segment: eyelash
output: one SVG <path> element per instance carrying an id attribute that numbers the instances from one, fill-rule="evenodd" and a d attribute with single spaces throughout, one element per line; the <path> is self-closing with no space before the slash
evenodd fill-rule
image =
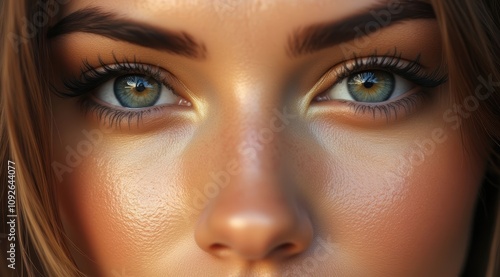
<path id="1" fill-rule="evenodd" d="M 135 119 L 138 125 L 143 115 L 161 110 L 162 106 L 156 106 L 138 110 L 120 110 L 102 105 L 91 99 L 90 92 L 107 81 L 125 74 L 140 74 L 149 76 L 159 81 L 169 89 L 175 92 L 171 85 L 165 79 L 160 68 L 138 62 L 135 56 L 132 61 L 126 58 L 119 60 L 113 55 L 114 65 L 105 64 L 100 56 L 98 57 L 99 69 L 91 65 L 88 60 L 84 60 L 81 70 L 81 79 L 72 78 L 67 80 L 63 80 L 64 91 L 55 90 L 57 94 L 63 97 L 74 97 L 78 98 L 83 112 L 85 114 L 92 112 L 96 114 L 99 121 L 107 122 L 111 126 L 119 127 L 123 120 L 127 120 L 130 129 L 131 121 Z"/>
<path id="2" fill-rule="evenodd" d="M 438 68 L 430 73 L 425 73 L 420 63 L 420 54 L 412 61 L 406 62 L 401 58 L 402 54 L 395 49 L 393 53 L 383 56 L 377 56 L 376 52 L 368 57 L 360 57 L 354 56 L 351 63 L 344 62 L 339 72 L 336 73 L 336 82 L 332 85 L 328 87 L 327 91 L 350 76 L 357 73 L 368 70 L 381 70 L 398 75 L 410 81 L 423 88 L 420 92 L 407 97 L 402 98 L 395 101 L 379 104 L 369 104 L 361 102 L 356 102 L 345 100 L 338 100 L 346 103 L 353 109 L 355 113 L 372 113 L 374 117 L 379 113 L 386 116 L 388 122 L 392 114 L 398 116 L 398 109 L 404 109 L 406 113 L 414 109 L 418 102 L 425 96 L 427 89 L 439 86 L 447 81 L 447 74 L 443 73 L 443 68 Z M 320 96 L 326 92 L 323 92 L 318 95 Z"/>
<path id="3" fill-rule="evenodd" d="M 162 75 L 161 68 L 139 63 L 134 55 L 133 62 L 125 58 L 119 60 L 113 55 L 115 64 L 111 66 L 104 63 L 99 55 L 98 59 L 100 70 L 91 65 L 88 60 L 84 60 L 81 70 L 81 78 L 64 80 L 65 91 L 55 90 L 58 95 L 65 97 L 78 97 L 83 113 L 94 112 L 100 121 L 107 121 L 110 126 L 120 126 L 121 122 L 126 119 L 130 128 L 130 123 L 134 118 L 139 123 L 144 114 L 159 111 L 161 106 L 137 110 L 119 110 L 102 105 L 90 99 L 89 93 L 98 86 L 107 81 L 125 74 L 141 74 L 151 76 L 173 91 L 171 86 Z M 338 84 L 351 75 L 367 70 L 383 70 L 400 76 L 423 88 L 432 88 L 439 86 L 447 81 L 447 75 L 442 73 L 442 69 L 438 68 L 434 72 L 428 73 L 423 72 L 423 67 L 419 64 L 420 54 L 414 60 L 401 66 L 401 54 L 394 50 L 393 54 L 378 57 L 376 53 L 366 58 L 354 56 L 350 63 L 344 62 L 336 77 L 337 80 L 329 89 Z M 404 109 L 406 113 L 415 108 L 420 97 L 424 96 L 425 89 L 419 93 L 395 101 L 379 104 L 368 104 L 360 102 L 344 101 L 358 113 L 373 113 L 374 118 L 377 112 L 385 115 L 388 121 L 392 114 L 398 115 L 398 109 Z"/>

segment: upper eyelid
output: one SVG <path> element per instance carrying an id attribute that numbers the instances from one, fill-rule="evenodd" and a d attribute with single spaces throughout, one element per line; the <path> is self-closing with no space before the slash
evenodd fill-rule
<path id="1" fill-rule="evenodd" d="M 434 71 L 428 72 L 428 68 L 419 63 L 420 55 L 417 55 L 414 61 L 403 58 L 401 53 L 395 48 L 393 52 L 378 56 L 376 51 L 371 55 L 362 57 L 354 56 L 352 58 L 336 63 L 325 72 L 318 81 L 311 89 L 307 91 L 307 98 L 305 103 L 310 103 L 313 99 L 326 93 L 332 88 L 340 83 L 351 75 L 366 70 L 385 70 L 413 82 L 422 87 L 435 87 L 444 83 L 449 79 L 446 71 L 446 67 L 440 65 Z"/>
<path id="2" fill-rule="evenodd" d="M 399 72 L 392 72 L 405 70 L 396 66 L 402 62 L 407 63 L 411 63 L 413 62 L 401 58 L 401 54 L 395 55 L 397 54 L 396 49 L 393 56 L 386 55 L 378 57 L 376 53 L 369 56 L 363 57 L 359 57 L 355 56 L 349 60 L 345 60 L 334 65 L 328 70 L 314 87 L 313 90 L 317 91 L 319 87 L 321 91 L 329 87 L 331 87 L 340 83 L 351 75 L 366 70 L 384 70 L 391 69 L 390 72 L 396 74 Z M 326 81 L 332 78 L 333 75 L 335 79 L 334 83 Z M 331 83 L 324 89 L 325 83 Z M 381 57 L 383 62 L 377 62 Z M 397 63 L 390 63 L 396 59 Z M 385 62 L 388 58 L 390 62 Z M 417 62 L 414 66 L 418 66 Z"/>
<path id="3" fill-rule="evenodd" d="M 93 89 L 107 81 L 125 74 L 127 73 L 132 74 L 134 73 L 148 75 L 156 79 L 164 85 L 171 89 L 173 89 L 174 78 L 168 78 L 168 76 L 173 75 L 167 70 L 157 66 L 141 62 L 134 57 L 132 61 L 126 58 L 120 60 L 113 54 L 114 63 L 105 63 L 102 58 L 98 56 L 98 66 L 93 65 L 86 59 L 82 61 L 83 64 L 80 69 L 80 73 L 78 77 L 68 78 L 62 81 L 67 92 L 56 91 L 59 95 L 72 97 L 85 95 Z M 98 81 L 100 82 L 98 84 L 94 83 Z"/>
<path id="4" fill-rule="evenodd" d="M 409 60 L 402 58 L 402 56 L 395 51 L 393 55 L 376 56 L 376 54 L 366 57 L 355 57 L 349 61 L 342 63 L 340 69 L 336 70 L 339 65 L 333 68 L 329 73 L 333 70 L 337 76 L 336 85 L 346 78 L 353 74 L 366 70 L 384 70 L 400 76 L 411 81 L 419 82 L 419 85 L 426 87 L 433 87 L 447 81 L 447 74 L 441 66 L 429 73 L 425 73 L 426 67 L 420 63 L 420 54 L 413 60 Z M 427 79 L 432 81 L 426 83 Z M 351 66 L 348 64 L 354 64 Z"/>
<path id="5" fill-rule="evenodd" d="M 410 61 L 403 59 L 399 56 L 370 56 L 360 58 L 356 57 L 351 60 L 345 62 L 341 64 L 340 71 L 337 71 L 339 78 L 344 78 L 351 74 L 361 71 L 370 69 L 373 70 L 390 69 L 388 70 L 402 71 L 407 70 L 418 71 L 423 68 L 419 63 L 419 55 L 414 61 Z"/>
<path id="6" fill-rule="evenodd" d="M 145 74 L 152 75 L 150 76 L 159 79 L 162 72 L 167 71 L 157 66 L 152 65 L 139 62 L 122 62 L 110 64 L 105 64 L 101 62 L 99 67 L 95 67 L 91 65 L 88 61 L 84 61 L 84 67 L 81 68 L 81 76 L 87 76 L 92 74 L 97 75 L 108 75 L 111 73 L 118 75 L 124 73 L 132 72 Z"/>
<path id="7" fill-rule="evenodd" d="M 72 97 L 86 98 L 92 94 L 94 90 L 106 82 L 118 77 L 128 74 L 141 74 L 152 77 L 158 81 L 174 94 L 192 103 L 191 105 L 196 106 L 191 100 L 199 98 L 174 74 L 171 71 L 160 66 L 141 62 L 134 56 L 133 61 L 125 57 L 121 60 L 117 59 L 115 55 L 113 55 L 114 63 L 105 63 L 98 55 L 99 67 L 93 65 L 88 62 L 81 67 L 84 72 L 82 76 L 90 77 L 90 81 L 81 89 L 78 84 L 85 84 L 85 82 L 80 79 L 66 80 L 65 84 L 66 90 L 70 94 L 60 93 L 60 95 Z M 67 86 L 68 81 L 73 81 L 73 85 L 70 87 Z M 92 74 L 101 76 L 91 76 Z"/>
<path id="8" fill-rule="evenodd" d="M 353 56 L 352 58 L 337 63 L 330 68 L 316 84 L 311 90 L 317 91 L 317 88 L 323 87 L 324 83 L 328 83 L 332 86 L 340 82 L 351 74 L 364 70 L 372 69 L 373 70 L 379 69 L 388 71 L 413 81 L 410 75 L 417 75 L 417 77 L 432 77 L 432 79 L 439 79 L 440 84 L 448 79 L 446 74 L 441 75 L 441 70 L 438 68 L 430 74 L 422 74 L 421 70 L 426 68 L 419 63 L 420 55 L 414 60 L 403 59 L 401 54 L 395 47 L 392 52 L 388 52 L 384 55 L 377 55 L 377 51 L 368 56 L 362 57 Z M 95 81 L 97 79 L 102 78 L 100 84 L 111 79 L 127 72 L 132 72 L 150 75 L 165 85 L 170 88 L 175 87 L 187 91 L 189 95 L 193 96 L 189 89 L 171 73 L 158 65 L 154 65 L 143 63 L 134 56 L 132 60 L 125 57 L 119 60 L 113 52 L 112 54 L 114 63 L 105 63 L 99 54 L 98 59 L 98 66 L 92 66 L 88 60 L 84 60 L 81 69 L 80 78 L 71 78 L 68 82 L 64 82 L 66 88 L 70 91 L 76 91 L 80 95 L 84 95 L 84 90 L 94 89 L 89 86 L 84 86 L 83 90 L 78 88 L 87 80 Z M 336 75 L 334 83 L 325 81 L 331 78 L 332 75 Z M 162 73 L 163 73 L 174 78 L 164 78 Z M 409 70 L 412 72 L 404 72 Z M 331 76 L 326 78 L 324 76 Z M 113 74 L 108 73 L 113 72 Z"/>

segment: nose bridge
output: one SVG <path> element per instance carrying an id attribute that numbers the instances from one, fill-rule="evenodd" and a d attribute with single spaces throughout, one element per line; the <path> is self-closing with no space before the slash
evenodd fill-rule
<path id="1" fill-rule="evenodd" d="M 225 108 L 223 112 L 218 113 L 217 120 L 217 138 L 223 138 L 224 152 L 228 158 L 237 160 L 243 169 L 242 174 L 258 171 L 262 174 L 264 170 L 272 169 L 279 165 L 279 152 L 283 145 L 287 129 L 292 123 L 294 116 L 285 107 L 279 87 L 273 82 L 262 77 L 259 82 L 255 81 L 261 75 L 256 75 L 244 82 L 235 77 L 235 82 L 222 89 L 226 89 L 225 97 L 220 98 L 218 105 Z"/>
<path id="2" fill-rule="evenodd" d="M 261 111 L 247 115 L 243 115 L 237 124 L 239 124 L 239 128 L 234 130 L 238 134 L 233 134 L 237 139 L 237 144 L 229 152 L 238 159 L 243 167 L 243 174 L 249 174 L 261 176 L 266 175 L 270 173 L 275 174 L 280 162 L 280 151 L 286 143 L 284 143 L 286 129 L 286 125 L 280 120 L 276 114 L 277 108 L 271 108 L 267 109 L 261 109 Z"/>
<path id="3" fill-rule="evenodd" d="M 219 158 L 211 167 L 212 172 L 223 170 L 229 171 L 228 185 L 221 190 L 215 202 L 224 203 L 225 199 L 232 199 L 236 196 L 239 200 L 239 205 L 226 205 L 225 209 L 251 209 L 253 213 L 263 207 L 259 207 L 266 203 L 284 203 L 288 196 L 284 195 L 285 190 L 281 172 L 281 152 L 286 144 L 284 140 L 287 127 L 291 122 L 292 115 L 280 111 L 278 100 L 270 100 L 264 104 L 259 99 L 267 98 L 258 96 L 261 91 L 255 90 L 251 91 L 247 90 L 240 93 L 245 95 L 231 101 L 232 105 L 221 104 L 229 108 L 218 118 L 217 130 L 214 134 L 214 143 L 220 144 L 213 147 L 211 155 Z M 208 174 L 213 176 L 218 174 Z"/>

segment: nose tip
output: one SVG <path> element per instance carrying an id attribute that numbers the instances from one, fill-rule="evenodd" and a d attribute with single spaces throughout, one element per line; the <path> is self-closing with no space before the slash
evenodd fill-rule
<path id="1" fill-rule="evenodd" d="M 285 259 L 301 253 L 309 247 L 313 234 L 312 225 L 305 211 L 298 209 L 285 209 L 274 206 L 267 210 L 258 211 L 250 209 L 234 211 L 212 209 L 200 217 L 195 233 L 196 243 L 205 251 L 215 256 L 223 258 L 236 258 L 249 261 L 253 261 L 269 259 Z"/>
<path id="2" fill-rule="evenodd" d="M 279 218 L 273 218 L 267 215 L 252 213 L 248 213 L 235 216 L 229 219 L 228 224 L 233 234 L 228 237 L 230 239 L 226 248 L 233 251 L 238 255 L 248 260 L 258 260 L 271 257 L 276 258 L 282 258 L 292 256 L 306 250 L 313 232 L 309 229 L 301 230 L 294 220 L 290 220 L 285 217 Z"/>

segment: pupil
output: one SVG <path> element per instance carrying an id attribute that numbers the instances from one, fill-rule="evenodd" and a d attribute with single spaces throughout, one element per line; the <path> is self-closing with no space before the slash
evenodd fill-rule
<path id="1" fill-rule="evenodd" d="M 374 84 L 375 83 L 371 82 L 368 81 L 364 83 L 364 87 L 366 88 L 370 88 L 373 87 Z"/>
<path id="2" fill-rule="evenodd" d="M 145 87 L 143 83 L 142 82 L 140 83 L 136 86 L 136 90 L 139 92 L 141 92 L 145 90 Z"/>

